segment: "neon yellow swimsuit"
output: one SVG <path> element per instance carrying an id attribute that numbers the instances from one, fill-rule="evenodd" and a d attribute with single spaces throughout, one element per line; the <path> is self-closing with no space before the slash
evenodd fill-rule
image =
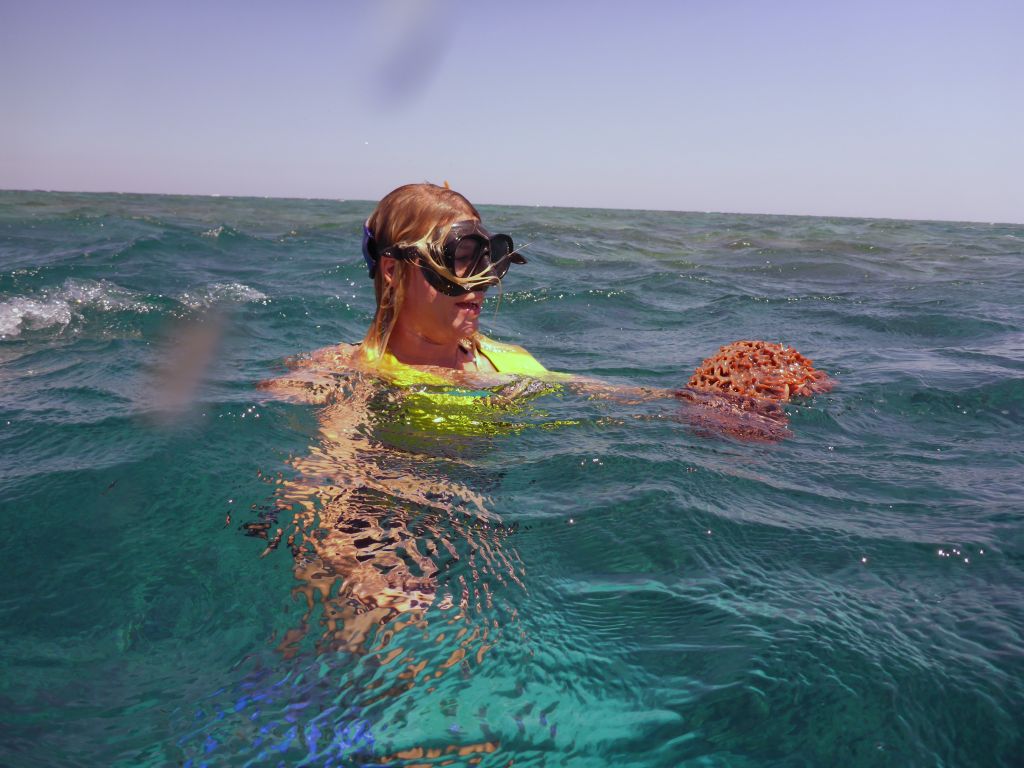
<path id="1" fill-rule="evenodd" d="M 468 436 L 514 432 L 521 430 L 526 425 L 511 423 L 506 420 L 510 410 L 517 410 L 515 406 L 501 410 L 493 407 L 494 390 L 470 390 L 456 386 L 449 378 L 399 362 L 389 351 L 377 358 L 369 361 L 377 374 L 396 386 L 409 389 L 402 399 L 401 413 L 394 414 L 405 424 L 432 432 L 454 433 Z M 556 391 L 558 382 L 569 380 L 569 375 L 549 371 L 528 352 L 520 346 L 498 342 L 480 335 L 478 339 L 478 351 L 485 356 L 499 374 L 527 377 L 545 382 L 546 386 L 542 385 L 532 390 L 531 394 L 538 395 Z"/>
<path id="2" fill-rule="evenodd" d="M 520 346 L 498 342 L 483 336 L 478 335 L 479 351 L 487 358 L 498 373 L 528 376 L 539 378 L 560 378 L 563 374 L 552 374 L 528 352 Z M 382 377 L 394 384 L 403 387 L 419 385 L 451 387 L 452 381 L 442 376 L 402 363 L 391 352 L 385 352 L 379 357 L 372 357 L 367 353 L 368 360 Z"/>

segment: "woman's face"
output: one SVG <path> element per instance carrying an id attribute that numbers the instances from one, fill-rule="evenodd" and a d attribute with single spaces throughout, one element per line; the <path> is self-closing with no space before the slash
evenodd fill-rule
<path id="1" fill-rule="evenodd" d="M 449 345 L 471 336 L 478 331 L 480 313 L 484 298 L 484 289 L 479 289 L 459 296 L 449 296 L 441 293 L 431 286 L 424 277 L 419 264 L 410 264 L 405 271 L 405 295 L 397 322 L 403 329 L 436 344 Z"/>

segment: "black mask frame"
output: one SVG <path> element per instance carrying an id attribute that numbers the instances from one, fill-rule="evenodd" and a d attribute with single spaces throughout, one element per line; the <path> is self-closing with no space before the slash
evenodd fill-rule
<path id="1" fill-rule="evenodd" d="M 378 252 L 375 239 L 368 226 L 364 225 L 363 254 L 372 278 L 375 274 L 380 257 L 385 256 L 410 261 L 418 261 L 423 275 L 429 284 L 441 293 L 450 296 L 459 296 L 478 290 L 482 291 L 499 282 L 507 272 L 511 263 L 524 264 L 528 261 L 515 250 L 511 236 L 504 234 L 492 235 L 475 219 L 453 223 L 442 245 L 442 260 L 448 271 L 459 278 L 467 279 L 485 276 L 490 280 L 469 287 L 450 280 L 433 269 L 416 246 L 406 247 L 393 246 Z"/>

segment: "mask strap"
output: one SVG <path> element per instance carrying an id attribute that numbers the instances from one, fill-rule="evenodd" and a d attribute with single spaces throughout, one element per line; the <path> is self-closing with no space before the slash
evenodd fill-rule
<path id="1" fill-rule="evenodd" d="M 368 225 L 368 220 L 364 224 L 363 229 L 362 250 L 363 256 L 368 268 L 369 276 L 372 280 L 375 276 L 378 259 L 377 247 L 374 236 Z"/>

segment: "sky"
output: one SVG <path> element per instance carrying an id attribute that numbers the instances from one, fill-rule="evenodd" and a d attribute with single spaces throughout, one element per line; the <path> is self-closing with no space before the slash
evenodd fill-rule
<path id="1" fill-rule="evenodd" d="M 1024 4 L 1017 0 L 862 0 L 858 2 L 733 0 L 520 0 L 506 3 L 465 0 L 178 0 L 174 3 L 139 0 L 0 0 L 0 188 L 305 197 L 375 200 L 403 182 L 446 180 L 476 203 L 1011 222 L 1024 224 Z"/>

